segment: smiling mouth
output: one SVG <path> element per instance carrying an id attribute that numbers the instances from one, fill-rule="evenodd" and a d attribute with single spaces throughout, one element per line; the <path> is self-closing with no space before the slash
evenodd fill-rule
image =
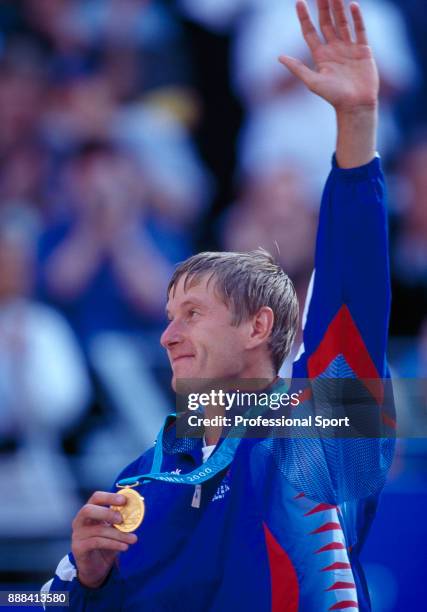
<path id="1" fill-rule="evenodd" d="M 172 359 L 172 365 L 173 365 L 177 362 L 183 359 L 193 358 L 195 356 L 193 355 L 183 355 L 176 357 Z"/>

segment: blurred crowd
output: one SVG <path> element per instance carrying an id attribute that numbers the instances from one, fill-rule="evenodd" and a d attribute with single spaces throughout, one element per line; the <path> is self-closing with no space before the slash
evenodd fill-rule
<path id="1" fill-rule="evenodd" d="M 5 0 L 0 3 L 0 462 L 0 483 L 13 480 L 25 504 L 11 504 L 6 523 L 9 537 L 25 528 L 27 534 L 60 533 L 67 529 L 80 493 L 111 484 L 112 473 L 152 443 L 165 413 L 173 409 L 167 363 L 157 341 L 164 322 L 165 289 L 174 264 L 200 249 L 246 250 L 262 246 L 273 252 L 294 280 L 302 307 L 313 263 L 314 241 L 321 190 L 334 148 L 335 129 L 333 111 L 294 80 L 276 60 L 281 52 L 308 60 L 291 0 Z M 381 77 L 380 150 L 388 176 L 394 302 L 391 324 L 390 359 L 397 376 L 427 376 L 427 73 L 426 14 L 422 0 L 361 0 Z M 50 501 L 42 506 L 35 491 L 45 491 Z M 30 523 L 24 519 L 30 505 L 33 518 Z"/>

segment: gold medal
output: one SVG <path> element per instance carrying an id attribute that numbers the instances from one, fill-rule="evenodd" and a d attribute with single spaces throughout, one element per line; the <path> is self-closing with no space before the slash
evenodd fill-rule
<path id="1" fill-rule="evenodd" d="M 123 506 L 112 505 L 111 509 L 119 512 L 122 516 L 123 522 L 121 523 L 114 524 L 114 527 L 123 532 L 131 532 L 137 529 L 143 520 L 145 512 L 145 507 L 144 498 L 137 492 L 131 488 L 126 487 L 117 492 L 126 497 L 126 504 Z"/>

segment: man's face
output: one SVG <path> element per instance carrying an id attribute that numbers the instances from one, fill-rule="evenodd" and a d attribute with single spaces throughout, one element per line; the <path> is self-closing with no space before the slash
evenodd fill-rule
<path id="1" fill-rule="evenodd" d="M 200 379 L 239 378 L 244 374 L 247 357 L 246 345 L 250 329 L 250 323 L 243 322 L 238 326 L 232 326 L 232 312 L 224 302 L 215 288 L 214 278 L 208 283 L 209 276 L 201 276 L 197 283 L 189 285 L 184 291 L 184 277 L 180 278 L 176 286 L 171 290 L 167 305 L 167 311 L 170 322 L 161 338 L 161 344 L 167 351 L 173 372 L 172 387 L 176 389 L 176 379 Z"/>

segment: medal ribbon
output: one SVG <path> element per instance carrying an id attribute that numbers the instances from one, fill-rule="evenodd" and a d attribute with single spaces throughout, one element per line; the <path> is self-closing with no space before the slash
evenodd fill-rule
<path id="1" fill-rule="evenodd" d="M 193 485 L 202 483 L 210 479 L 230 465 L 233 459 L 241 438 L 226 438 L 216 452 L 209 458 L 205 464 L 186 474 L 177 474 L 169 472 L 165 472 L 155 471 L 160 469 L 163 456 L 162 441 L 164 426 L 156 442 L 152 471 L 147 474 L 142 474 L 134 477 L 122 479 L 116 485 L 120 487 L 125 486 L 132 486 L 137 482 L 143 480 L 156 480 L 179 484 Z"/>
<path id="2" fill-rule="evenodd" d="M 156 441 L 152 467 L 152 471 L 149 473 L 119 480 L 116 486 L 120 487 L 135 485 L 137 482 L 155 480 L 179 484 L 191 485 L 200 484 L 211 479 L 231 464 L 233 460 L 238 447 L 246 429 L 243 425 L 233 428 L 228 437 L 223 442 L 216 452 L 211 455 L 205 464 L 186 474 L 177 474 L 169 472 L 160 472 L 163 459 L 163 436 L 165 428 L 171 417 L 176 417 L 174 413 L 167 417 Z M 246 417 L 250 417 L 259 415 L 259 407 L 255 406 L 248 410 Z M 288 388 L 281 379 L 279 387 Z M 278 392 L 278 386 L 275 385 L 270 391 Z M 266 411 L 269 407 L 262 406 L 262 412 Z M 252 412 L 254 408 L 258 412 Z"/>

